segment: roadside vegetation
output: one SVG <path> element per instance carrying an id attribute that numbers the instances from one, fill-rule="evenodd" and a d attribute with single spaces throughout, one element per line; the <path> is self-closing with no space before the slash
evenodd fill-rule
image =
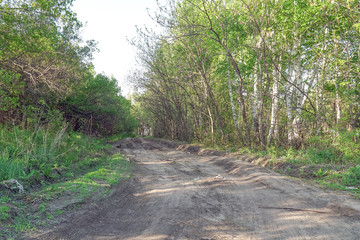
<path id="1" fill-rule="evenodd" d="M 138 49 L 138 57 L 142 69 L 129 77 L 140 91 L 134 95 L 137 118 L 147 127 L 151 127 L 154 136 L 202 144 L 206 146 L 216 146 L 224 150 L 244 152 L 266 157 L 273 168 L 283 166 L 284 170 L 277 169 L 289 175 L 318 179 L 321 183 L 343 189 L 358 191 L 360 174 L 360 110 L 359 47 L 360 35 L 357 10 L 359 6 L 359 1 L 282 0 L 276 1 L 263 0 L 253 1 L 216 0 L 212 1 L 195 0 L 183 1 L 168 0 L 153 16 L 164 30 L 159 35 L 144 28 L 132 42 Z"/>
<path id="2" fill-rule="evenodd" d="M 128 177 L 131 172 L 131 164 L 109 145 L 106 139 L 119 139 L 133 132 L 138 123 L 131 113 L 131 103 L 121 95 L 121 90 L 116 80 L 103 74 L 97 74 L 91 62 L 93 53 L 97 51 L 96 42 L 92 40 L 84 41 L 79 36 L 82 25 L 71 8 L 73 0 L 58 0 L 54 1 L 40 0 L 0 0 L 0 239 L 20 239 L 23 232 L 34 230 L 47 224 L 61 221 L 63 214 L 69 214 L 81 204 L 85 202 L 95 203 L 105 195 L 110 193 L 111 186 Z"/>
<path id="3" fill-rule="evenodd" d="M 1 131 L 1 137 L 0 145 L 3 150 L 0 163 L 1 167 L 0 196 L 0 239 L 18 239 L 23 232 L 33 231 L 49 224 L 60 222 L 63 214 L 71 214 L 82 204 L 87 202 L 95 204 L 110 192 L 111 186 L 129 177 L 131 172 L 131 163 L 113 149 L 111 145 L 107 144 L 104 139 L 100 138 L 89 137 L 81 133 L 67 132 L 61 127 L 59 132 L 52 133 L 47 130 L 40 128 L 34 131 L 22 130 L 16 128 L 9 130 L 3 127 Z M 23 192 L 18 185 L 8 180 L 14 179 L 22 186 Z"/>

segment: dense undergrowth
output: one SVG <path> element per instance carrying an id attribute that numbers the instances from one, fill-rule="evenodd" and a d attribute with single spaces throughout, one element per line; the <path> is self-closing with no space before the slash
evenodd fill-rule
<path id="1" fill-rule="evenodd" d="M 31 231 L 50 223 L 58 222 L 62 214 L 74 210 L 81 204 L 89 200 L 94 203 L 100 199 L 109 192 L 111 186 L 119 182 L 119 180 L 130 176 L 131 164 L 118 153 L 113 152 L 111 145 L 107 144 L 107 139 L 90 137 L 83 134 L 67 131 L 66 125 L 56 127 L 57 126 L 37 126 L 31 129 L 24 129 L 14 126 L 0 126 L 0 147 L 1 151 L 0 162 L 0 239 L 18 239 L 23 232 Z M 16 179 L 24 188 L 24 192 L 20 193 L 17 185 L 7 183 L 11 179 Z M 113 139 L 120 139 L 126 136 L 125 134 L 110 137 Z"/>
<path id="2" fill-rule="evenodd" d="M 4 127 L 0 125 L 0 148 L 2 149 L 0 159 L 0 181 L 11 179 L 22 179 L 32 183 L 41 183 L 41 181 L 50 181 L 55 178 L 61 172 L 69 169 L 69 167 L 80 160 L 82 156 L 86 153 L 92 154 L 97 152 L 104 147 L 104 141 L 87 137 L 79 133 L 70 132 L 66 132 L 66 126 L 60 127 L 57 132 L 49 129 L 52 127 L 43 127 L 37 126 L 33 129 L 21 129 L 15 126 Z"/>

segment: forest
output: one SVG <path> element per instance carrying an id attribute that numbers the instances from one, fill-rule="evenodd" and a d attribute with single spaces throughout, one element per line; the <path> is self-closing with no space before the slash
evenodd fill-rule
<path id="1" fill-rule="evenodd" d="M 358 0 L 260 0 L 256 1 L 240 0 L 185 0 L 181 1 L 167 1 L 166 5 L 161 5 L 153 18 L 164 30 L 159 34 L 146 29 L 138 29 L 138 36 L 132 40 L 132 44 L 138 48 L 138 59 L 142 67 L 138 72 L 130 77 L 137 89 L 135 106 L 140 121 L 152 127 L 153 136 L 227 147 L 227 149 L 255 149 L 278 155 L 285 154 L 289 151 L 305 154 L 316 162 L 335 163 L 358 163 L 360 152 L 359 144 L 360 90 L 359 80 L 360 28 L 359 18 L 360 4 Z"/>
<path id="2" fill-rule="evenodd" d="M 39 0 L 8 0 L 0 2 L 0 151 L 0 181 L 14 178 L 18 179 L 23 177 L 40 179 L 44 177 L 50 177 L 50 173 L 55 165 L 59 168 L 69 168 L 73 162 L 79 161 L 74 156 L 81 155 L 82 150 L 90 151 L 86 144 L 92 140 L 80 142 L 79 138 L 104 137 L 124 133 L 130 133 L 137 127 L 137 121 L 131 116 L 131 102 L 121 95 L 121 90 L 115 78 L 101 74 L 97 74 L 91 62 L 93 53 L 98 51 L 94 40 L 84 42 L 81 38 L 80 34 L 83 24 L 77 19 L 76 14 L 71 8 L 73 0 L 59 0 L 55 1 Z"/>

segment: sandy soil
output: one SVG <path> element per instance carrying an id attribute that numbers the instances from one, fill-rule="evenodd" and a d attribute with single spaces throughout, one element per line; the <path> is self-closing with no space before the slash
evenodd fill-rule
<path id="1" fill-rule="evenodd" d="M 114 144 L 120 151 L 136 163 L 136 168 L 133 176 L 129 181 L 117 185 L 112 195 L 96 207 L 81 211 L 63 223 L 41 234 L 34 235 L 29 239 L 60 239 L 113 240 L 118 239 L 129 240 L 198 239 L 196 240 L 257 239 L 267 240 L 274 239 L 360 239 L 360 202 L 347 197 L 325 192 L 312 186 L 307 185 L 300 181 L 285 177 L 261 167 L 212 151 L 199 152 L 182 146 L 179 147 L 172 143 L 153 139 L 126 139 Z"/>

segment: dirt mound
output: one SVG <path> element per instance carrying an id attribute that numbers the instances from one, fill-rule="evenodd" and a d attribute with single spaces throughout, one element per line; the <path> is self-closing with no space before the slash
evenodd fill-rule
<path id="1" fill-rule="evenodd" d="M 152 139 L 140 138 L 131 139 L 133 138 L 125 138 L 125 139 L 112 143 L 112 145 L 117 147 L 119 149 L 129 149 L 136 150 L 134 149 L 153 150 L 160 150 L 166 148 L 174 148 L 174 149 L 178 147 L 178 144 L 174 143 L 174 142 L 156 139 Z"/>
<path id="2" fill-rule="evenodd" d="M 196 146 L 185 144 L 181 145 L 180 144 L 177 148 L 177 150 L 183 151 L 188 153 L 195 154 L 202 156 L 221 156 L 225 155 L 225 152 L 221 151 L 212 150 L 206 149 Z"/>

